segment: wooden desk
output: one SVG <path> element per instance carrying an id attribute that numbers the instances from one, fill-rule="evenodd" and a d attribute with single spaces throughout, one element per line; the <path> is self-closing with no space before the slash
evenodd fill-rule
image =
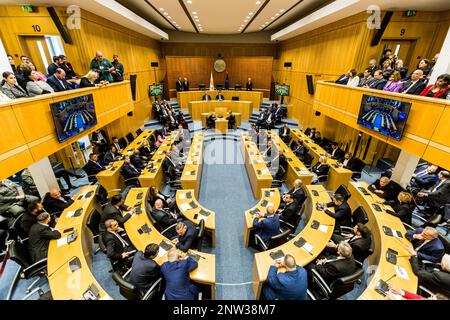
<path id="1" fill-rule="evenodd" d="M 236 124 L 235 122 L 235 127 L 239 127 L 240 126 L 242 122 L 241 118 L 241 114 L 239 113 L 233 113 L 234 117 L 235 115 Z M 205 129 L 207 126 L 206 120 L 210 113 L 202 113 L 201 116 L 202 125 Z M 225 117 L 226 119 L 226 116 Z"/>
<path id="2" fill-rule="evenodd" d="M 150 130 L 146 129 L 127 146 L 122 152 L 123 155 L 132 155 L 133 151 L 140 148 L 144 140 L 150 141 L 149 140 L 150 136 L 154 134 L 154 130 Z"/>
<path id="3" fill-rule="evenodd" d="M 176 195 L 176 202 L 178 207 L 183 215 L 190 221 L 197 225 L 199 224 L 200 220 L 204 220 L 206 232 L 210 234 L 212 241 L 212 247 L 215 247 L 215 212 L 206 208 L 200 204 L 196 198 L 195 194 L 193 189 L 185 189 L 181 190 L 177 190 Z M 201 213 L 209 212 L 205 215 Z M 192 205 L 196 206 L 195 210 Z"/>
<path id="4" fill-rule="evenodd" d="M 171 150 L 172 146 L 178 137 L 178 130 L 170 134 L 167 138 L 160 146 L 153 156 L 151 160 L 148 164 L 152 163 L 154 168 L 149 168 L 147 167 L 142 170 L 139 179 L 140 183 L 142 187 L 147 187 L 156 186 L 161 191 L 164 183 L 164 176 L 162 166 L 162 162 L 166 156 L 165 155 L 166 150 Z"/>
<path id="5" fill-rule="evenodd" d="M 198 132 L 194 134 L 194 136 L 190 148 L 188 157 L 180 179 L 181 183 L 183 189 L 194 189 L 195 197 L 199 198 L 199 192 L 202 173 L 203 161 L 203 156 L 204 136 L 203 132 Z"/>
<path id="6" fill-rule="evenodd" d="M 215 130 L 220 133 L 225 134 L 227 134 L 228 128 L 228 120 L 222 118 L 215 120 Z"/>
<path id="7" fill-rule="evenodd" d="M 58 246 L 58 240 L 51 240 L 49 245 L 47 266 L 49 286 L 54 300 L 84 300 L 83 294 L 91 285 L 99 290 L 99 299 L 112 299 L 96 280 L 91 270 L 92 265 L 93 236 L 90 230 L 86 225 L 89 216 L 92 210 L 99 207 L 95 200 L 95 192 L 98 186 L 90 185 L 82 188 L 77 194 L 77 198 L 71 206 L 64 210 L 59 219 L 56 227 L 61 233 L 63 238 L 75 231 L 79 234 L 73 243 Z M 78 258 L 80 268 L 72 272 L 70 266 L 70 262 Z M 79 209 L 82 209 L 82 213 L 78 216 L 67 217 L 69 213 Z M 93 193 L 87 198 L 78 199 L 81 195 L 85 195 L 89 192 Z M 74 228 L 73 230 L 65 232 L 63 231 Z"/>
<path id="8" fill-rule="evenodd" d="M 374 270 L 374 274 L 369 278 L 366 290 L 361 295 L 358 299 L 367 300 L 382 300 L 387 299 L 374 290 L 377 283 L 380 279 L 385 281 L 389 279 L 388 283 L 396 286 L 402 289 L 415 293 L 418 285 L 418 280 L 411 267 L 408 257 L 397 257 L 397 267 L 404 268 L 410 280 L 397 276 L 393 277 L 396 273 L 395 266 L 386 260 L 386 253 L 389 247 L 398 252 L 398 256 L 410 256 L 403 245 L 408 245 L 412 248 L 412 244 L 405 238 L 390 237 L 383 232 L 383 226 L 386 226 L 396 231 L 400 231 L 404 235 L 406 230 L 400 219 L 385 212 L 385 209 L 393 210 L 390 206 L 379 205 L 383 211 L 379 212 L 372 206 L 376 201 L 381 199 L 377 195 L 371 192 L 367 189 L 368 185 L 366 182 L 350 182 L 348 188 L 352 195 L 348 202 L 352 210 L 361 205 L 366 211 L 369 219 L 368 226 L 373 234 L 375 245 L 375 251 L 368 259 L 369 264 L 368 269 L 369 272 Z M 371 195 L 365 195 L 358 187 L 366 189 Z"/>
<path id="9" fill-rule="evenodd" d="M 104 170 L 100 172 L 96 175 L 98 181 L 107 191 L 121 189 L 122 191 L 125 187 L 124 179 L 120 172 L 124 161 L 120 160 L 121 161 L 116 161 L 112 163 L 112 167 L 108 169 Z M 109 191 L 108 196 L 112 196 L 119 193 L 119 191 L 115 191 L 110 193 Z"/>
<path id="10" fill-rule="evenodd" d="M 249 241 L 251 232 L 253 229 L 253 216 L 252 212 L 254 212 L 257 210 L 265 214 L 267 206 L 273 205 L 275 210 L 278 210 L 280 203 L 281 199 L 279 190 L 277 188 L 269 189 L 264 188 L 261 189 L 262 197 L 258 203 L 253 207 L 245 212 L 244 216 L 245 220 L 243 233 L 244 237 L 244 246 L 247 247 L 249 246 Z"/>
<path id="11" fill-rule="evenodd" d="M 245 121 L 249 121 L 251 115 L 253 111 L 253 101 L 237 101 L 225 100 L 223 101 L 192 101 L 188 102 L 188 107 L 189 113 L 193 120 L 201 120 L 201 113 L 210 113 L 214 111 L 216 114 L 221 114 L 224 118 L 230 109 L 234 113 L 240 113 Z"/>
<path id="12" fill-rule="evenodd" d="M 273 180 L 272 176 L 269 171 L 262 156 L 261 155 L 257 146 L 251 139 L 247 133 L 243 133 L 241 137 L 241 150 L 245 165 L 252 189 L 255 198 L 261 198 L 261 188 L 270 188 Z"/>
<path id="13" fill-rule="evenodd" d="M 272 146 L 277 149 L 279 153 L 283 154 L 288 162 L 286 177 L 286 183 L 288 188 L 292 188 L 296 179 L 301 179 L 304 185 L 310 185 L 312 180 L 313 175 L 285 143 L 274 131 L 270 130 L 266 132 L 271 138 L 272 142 Z"/>
<path id="14" fill-rule="evenodd" d="M 170 244 L 170 240 L 163 236 L 159 232 L 151 222 L 146 213 L 146 205 L 148 194 L 148 188 L 132 188 L 125 199 L 125 205 L 134 207 L 139 202 L 142 213 L 133 215 L 124 225 L 129 238 L 137 250 L 144 251 L 146 246 L 151 243 L 160 244 L 163 240 Z M 189 253 L 200 255 L 201 257 L 198 262 L 198 268 L 194 270 L 190 273 L 190 277 L 193 281 L 210 286 L 212 298 L 215 299 L 215 257 L 213 254 L 209 254 L 193 250 L 189 250 Z M 160 249 L 158 256 L 155 260 L 159 265 L 167 261 L 167 252 L 161 248 Z M 139 233 L 139 229 L 144 225 L 150 226 L 151 231 L 148 233 Z M 142 192 L 142 199 L 138 200 L 137 197 Z"/>
<path id="15" fill-rule="evenodd" d="M 253 109 L 259 109 L 262 104 L 263 98 L 263 93 L 256 91 L 239 91 L 223 90 L 222 93 L 224 96 L 225 100 L 232 100 L 232 97 L 239 97 L 239 101 L 251 101 L 253 104 Z M 185 91 L 181 92 L 177 92 L 177 100 L 179 104 L 181 109 L 188 110 L 188 103 L 194 101 L 201 101 L 206 92 L 208 92 L 211 98 L 215 99 L 218 91 Z"/>
<path id="16" fill-rule="evenodd" d="M 327 182 L 325 183 L 326 189 L 335 191 L 342 183 L 347 186 L 350 180 L 353 173 L 350 170 L 343 168 L 333 166 L 339 163 L 330 156 L 327 161 L 330 166 Z M 302 141 L 305 147 L 309 149 L 311 154 L 314 158 L 312 165 L 315 165 L 321 155 L 327 155 L 328 153 L 321 147 L 304 134 L 301 130 L 297 129 L 291 129 L 291 137 L 297 141 Z"/>
<path id="17" fill-rule="evenodd" d="M 306 207 L 305 214 L 308 221 L 306 226 L 295 238 L 276 248 L 255 254 L 253 274 L 253 288 L 255 299 L 259 299 L 263 284 L 266 280 L 270 266 L 274 264 L 274 260 L 270 257 L 270 253 L 280 250 L 285 254 L 290 254 L 295 257 L 297 265 L 304 266 L 316 259 L 326 246 L 332 235 L 334 228 L 335 219 L 322 212 L 317 210 L 315 205 L 317 202 L 324 203 L 332 201 L 322 185 L 309 185 L 304 187 L 308 197 L 306 201 Z M 311 251 L 309 252 L 302 248 L 297 247 L 294 243 L 301 237 L 305 239 L 312 247 Z M 322 224 L 323 230 L 311 228 L 311 224 L 315 219 Z M 319 195 L 315 197 L 312 193 L 312 189 L 318 191 Z M 335 209 L 331 208 L 332 212 Z"/>

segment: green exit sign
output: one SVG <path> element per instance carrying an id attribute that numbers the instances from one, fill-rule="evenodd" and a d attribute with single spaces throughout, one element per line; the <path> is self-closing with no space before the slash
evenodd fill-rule
<path id="1" fill-rule="evenodd" d="M 33 13 L 34 11 L 34 6 L 30 5 L 22 5 L 21 7 L 22 11 L 29 13 Z"/>
<path id="2" fill-rule="evenodd" d="M 409 17 L 411 17 L 416 16 L 417 12 L 418 11 L 413 10 L 409 10 L 406 12 L 406 16 Z"/>

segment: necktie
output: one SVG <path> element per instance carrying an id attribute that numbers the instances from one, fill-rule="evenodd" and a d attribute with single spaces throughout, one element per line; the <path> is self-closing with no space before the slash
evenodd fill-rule
<path id="1" fill-rule="evenodd" d="M 426 169 L 422 171 L 415 176 L 420 177 L 421 177 L 425 175 L 426 173 L 427 175 L 427 169 Z"/>
<path id="2" fill-rule="evenodd" d="M 431 192 L 434 192 L 438 190 L 440 186 L 444 183 L 445 180 L 443 180 L 434 188 L 433 189 Z"/>
<path id="3" fill-rule="evenodd" d="M 129 244 L 119 235 L 119 234 L 114 232 L 113 234 L 119 239 L 125 249 Z"/>
<path id="4" fill-rule="evenodd" d="M 405 90 L 404 89 L 403 93 L 407 93 L 415 84 L 417 82 L 412 82 L 410 86 Z"/>

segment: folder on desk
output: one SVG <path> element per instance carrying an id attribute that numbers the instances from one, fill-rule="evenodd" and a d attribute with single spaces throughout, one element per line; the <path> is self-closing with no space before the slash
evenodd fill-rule
<path id="1" fill-rule="evenodd" d="M 189 204 L 193 209 L 194 207 L 194 209 L 198 207 L 198 205 L 193 201 L 192 200 Z"/>
<path id="2" fill-rule="evenodd" d="M 387 262 L 391 263 L 392 264 L 396 265 L 397 261 L 397 258 L 398 252 L 390 248 L 388 248 L 388 250 L 386 252 L 386 258 Z"/>
<path id="3" fill-rule="evenodd" d="M 163 240 L 164 241 L 161 241 L 159 245 L 163 250 L 168 251 L 173 247 L 173 245 Z"/>
<path id="4" fill-rule="evenodd" d="M 263 200 L 262 200 L 260 204 L 262 207 L 266 207 L 268 205 L 268 201 L 265 199 Z"/>
<path id="5" fill-rule="evenodd" d="M 208 211 L 207 211 L 202 208 L 199 212 L 199 214 L 203 215 L 203 216 L 207 217 L 212 213 Z"/>
<path id="6" fill-rule="evenodd" d="M 281 250 L 277 250 L 279 251 L 272 252 L 271 251 L 270 256 L 273 260 L 277 260 L 283 258 L 285 255 L 283 251 Z"/>

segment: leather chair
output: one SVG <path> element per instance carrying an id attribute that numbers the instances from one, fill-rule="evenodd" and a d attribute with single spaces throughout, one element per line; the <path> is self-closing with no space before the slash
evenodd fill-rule
<path id="1" fill-rule="evenodd" d="M 446 232 L 446 236 L 449 234 L 450 230 L 450 204 L 446 204 L 446 205 L 439 208 L 436 212 L 431 218 L 427 220 L 420 216 L 413 213 L 413 216 L 423 222 L 422 228 L 423 227 L 427 226 L 440 227 L 447 231 Z"/>
<path id="2" fill-rule="evenodd" d="M 115 283 L 119 286 L 119 290 L 122 296 L 129 300 L 160 300 L 162 296 L 163 292 L 163 278 L 160 278 L 153 283 L 149 290 L 144 293 L 140 292 L 140 290 L 136 288 L 136 286 L 126 280 L 126 278 L 132 269 L 129 269 L 122 277 L 119 272 L 113 272 L 112 277 Z"/>
<path id="3" fill-rule="evenodd" d="M 136 135 L 138 136 L 143 133 L 143 130 L 140 128 L 139 127 L 136 131 Z"/>
<path id="4" fill-rule="evenodd" d="M 127 144 L 128 146 L 126 139 L 122 137 L 118 139 L 119 146 L 123 149 L 126 148 Z"/>
<path id="5" fill-rule="evenodd" d="M 352 216 L 352 225 L 354 226 L 358 223 L 366 224 L 369 221 L 368 216 L 365 210 L 362 206 L 360 206 L 354 210 Z"/>
<path id="6" fill-rule="evenodd" d="M 135 138 L 134 137 L 132 133 L 128 133 L 126 136 L 126 138 L 128 142 L 129 143 L 133 142 Z"/>
<path id="7" fill-rule="evenodd" d="M 335 194 L 337 193 L 341 194 L 344 198 L 345 202 L 346 201 L 351 197 L 351 193 L 350 192 L 346 186 L 342 184 L 342 185 L 339 186 L 335 192 Z"/>
<path id="8" fill-rule="evenodd" d="M 195 240 L 193 241 L 192 245 L 192 249 L 194 249 L 198 251 L 201 251 L 202 244 L 205 231 L 205 222 L 204 220 L 200 220 L 200 221 L 197 227 L 196 226 L 197 231 L 197 235 Z"/>
<path id="9" fill-rule="evenodd" d="M 23 214 L 20 215 L 20 216 L 14 219 L 10 226 L 9 233 L 9 238 L 12 239 L 22 242 L 28 238 L 28 234 L 23 230 L 20 224 L 23 216 Z"/>
<path id="10" fill-rule="evenodd" d="M 283 231 L 287 229 L 286 228 L 290 230 L 292 235 L 295 231 L 305 210 L 306 206 L 306 200 L 300 207 L 297 213 L 296 218 L 293 225 L 281 219 L 280 220 L 280 225 Z"/>
<path id="11" fill-rule="evenodd" d="M 265 251 L 279 246 L 285 243 L 289 240 L 289 236 L 290 236 L 292 232 L 289 228 L 279 234 L 272 237 L 265 243 L 258 234 L 255 234 L 255 242 L 257 246 L 260 251 Z"/>

